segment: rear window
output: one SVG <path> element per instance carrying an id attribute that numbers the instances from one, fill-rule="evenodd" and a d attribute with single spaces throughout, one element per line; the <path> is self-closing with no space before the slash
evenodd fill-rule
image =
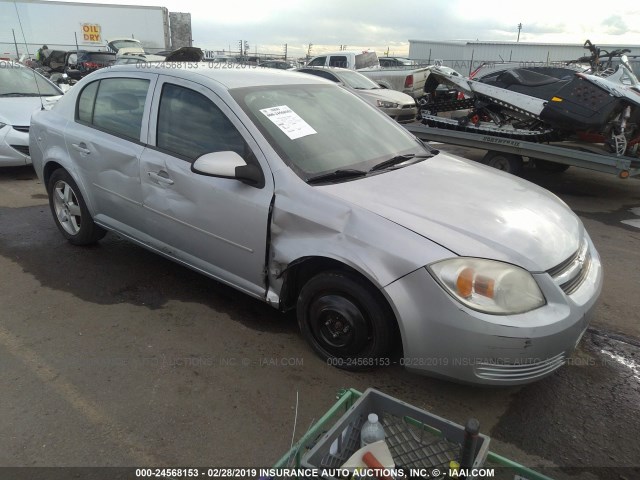
<path id="1" fill-rule="evenodd" d="M 86 62 L 88 61 L 102 63 L 110 63 L 115 62 L 115 54 L 106 53 L 98 52 L 89 52 L 81 56 L 81 61 Z"/>
<path id="2" fill-rule="evenodd" d="M 380 65 L 376 52 L 364 52 L 364 53 L 356 55 L 355 60 L 355 68 L 358 69 L 376 66 Z"/>

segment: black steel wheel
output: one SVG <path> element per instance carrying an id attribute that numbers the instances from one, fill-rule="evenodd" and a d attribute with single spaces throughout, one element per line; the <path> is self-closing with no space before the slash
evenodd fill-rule
<path id="1" fill-rule="evenodd" d="M 389 364 L 388 355 L 392 345 L 393 333 L 393 317 L 385 300 L 367 281 L 352 273 L 344 271 L 331 271 L 318 274 L 306 283 L 300 293 L 297 304 L 297 315 L 299 326 L 305 338 L 316 352 L 331 365 L 348 370 L 361 370 Z"/>

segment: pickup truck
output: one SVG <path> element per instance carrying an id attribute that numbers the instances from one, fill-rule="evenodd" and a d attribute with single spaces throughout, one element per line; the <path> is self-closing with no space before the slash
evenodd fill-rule
<path id="1" fill-rule="evenodd" d="M 314 57 L 306 65 L 310 67 L 319 66 L 339 67 L 355 70 L 371 79 L 383 87 L 405 93 L 417 99 L 425 95 L 425 83 L 430 71 L 425 67 L 407 66 L 387 68 L 381 68 L 379 60 L 375 52 L 338 51 L 329 53 Z"/>

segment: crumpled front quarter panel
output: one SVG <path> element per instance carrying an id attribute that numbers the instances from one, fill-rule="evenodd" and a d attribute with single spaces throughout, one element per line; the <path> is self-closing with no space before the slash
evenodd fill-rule
<path id="1" fill-rule="evenodd" d="M 380 288 L 422 266 L 452 255 L 448 250 L 407 229 L 364 209 L 325 193 L 322 186 L 310 186 L 295 180 L 279 181 L 276 191 L 271 225 L 270 274 L 275 282 L 290 263 L 302 258 L 314 256 L 335 259 L 359 271 Z"/>

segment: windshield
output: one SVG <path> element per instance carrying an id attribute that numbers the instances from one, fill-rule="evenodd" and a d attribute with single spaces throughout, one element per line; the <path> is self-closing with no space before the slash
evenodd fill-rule
<path id="1" fill-rule="evenodd" d="M 8 63 L 0 64 L 0 96 L 55 96 L 60 95 L 63 93 L 41 76 L 29 68 L 23 67 L 17 67 Z"/>
<path id="2" fill-rule="evenodd" d="M 338 73 L 336 72 L 342 82 L 343 82 L 348 86 L 355 89 L 376 89 L 381 87 L 370 79 L 361 74 L 354 71 L 341 71 Z"/>
<path id="3" fill-rule="evenodd" d="M 230 90 L 234 98 L 261 131 L 272 146 L 289 166 L 305 181 L 319 174 L 346 169 L 355 169 L 367 171 L 380 162 L 398 155 L 413 154 L 427 154 L 431 152 L 423 144 L 387 116 L 349 92 L 335 85 L 285 85 L 281 86 L 249 87 Z"/>
<path id="4" fill-rule="evenodd" d="M 134 48 L 139 50 L 143 50 L 141 45 L 138 41 L 131 39 L 132 40 L 126 39 L 120 40 L 115 40 L 109 43 L 109 44 L 116 52 L 123 48 Z"/>

